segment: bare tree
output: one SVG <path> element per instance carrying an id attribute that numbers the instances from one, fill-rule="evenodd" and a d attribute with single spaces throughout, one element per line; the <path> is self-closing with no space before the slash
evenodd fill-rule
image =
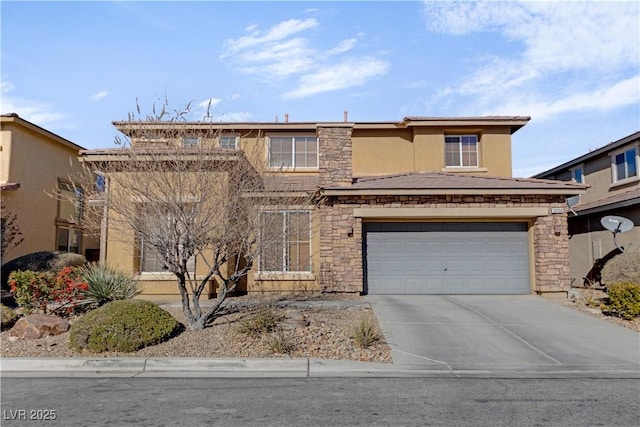
<path id="1" fill-rule="evenodd" d="M 99 229 L 107 214 L 110 240 L 117 236 L 133 244 L 140 251 L 151 251 L 164 268 L 176 276 L 184 314 L 189 327 L 194 330 L 202 329 L 213 320 L 223 306 L 225 299 L 256 264 L 260 254 L 268 254 L 270 246 L 281 245 L 282 235 L 272 216 L 264 214 L 265 208 L 292 206 L 311 203 L 309 196 L 290 187 L 282 177 L 266 170 L 264 152 L 257 149 L 261 144 L 234 149 L 218 147 L 220 128 L 213 122 L 185 122 L 188 108 L 168 114 L 166 101 L 161 110 L 143 118 L 139 114 L 130 116 L 128 121 L 120 126 L 128 136 L 117 141 L 119 148 L 84 153 L 84 162 L 91 176 L 100 175 L 100 185 L 83 185 L 87 204 L 84 217 L 87 229 Z M 211 306 L 204 307 L 199 303 L 203 292 L 212 279 L 217 283 L 217 298 Z M 262 138 L 258 133 L 253 138 Z"/>
<path id="2" fill-rule="evenodd" d="M 5 200 L 2 200 L 0 210 L 2 211 L 0 220 L 1 232 L 1 236 L 0 259 L 4 258 L 6 254 L 9 250 L 18 246 L 24 241 L 23 235 L 18 224 L 17 215 L 6 208 Z"/>

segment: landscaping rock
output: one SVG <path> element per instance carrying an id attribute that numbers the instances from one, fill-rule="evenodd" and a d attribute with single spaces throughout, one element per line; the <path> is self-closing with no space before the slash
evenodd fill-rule
<path id="1" fill-rule="evenodd" d="M 37 339 L 53 335 L 58 335 L 66 332 L 69 330 L 70 326 L 69 322 L 61 318 L 55 316 L 37 313 L 26 316 L 19 319 L 10 331 L 10 336 L 17 337 L 23 339 Z"/>

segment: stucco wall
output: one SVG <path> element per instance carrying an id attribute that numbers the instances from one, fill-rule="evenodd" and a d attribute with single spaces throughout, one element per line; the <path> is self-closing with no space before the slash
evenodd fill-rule
<path id="1" fill-rule="evenodd" d="M 25 241 L 16 248 L 9 251 L 2 261 L 3 263 L 31 252 L 57 250 L 56 234 L 57 200 L 48 194 L 55 194 L 59 179 L 67 180 L 79 170 L 80 165 L 77 159 L 78 152 L 55 139 L 10 121 L 2 121 L 2 182 L 20 183 L 20 187 L 16 190 L 2 191 L 2 197 L 9 210 L 17 215 L 20 228 Z M 98 242 L 91 235 L 85 234 L 82 250 L 99 247 Z"/>
<path id="2" fill-rule="evenodd" d="M 463 172 L 508 177 L 512 177 L 511 144 L 511 133 L 509 128 L 472 129 L 466 128 L 439 129 L 418 127 L 409 129 L 353 129 L 353 176 L 366 176 L 410 172 L 440 172 L 444 171 Z M 458 168 L 445 169 L 444 134 L 479 134 L 479 167 L 462 170 Z"/>

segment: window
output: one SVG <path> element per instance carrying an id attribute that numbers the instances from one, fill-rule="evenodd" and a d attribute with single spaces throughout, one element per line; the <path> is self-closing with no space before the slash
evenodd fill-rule
<path id="1" fill-rule="evenodd" d="M 237 147 L 237 137 L 234 135 L 222 135 L 219 139 L 219 144 L 220 148 L 229 149 L 234 149 L 234 151 Z"/>
<path id="2" fill-rule="evenodd" d="M 57 238 L 57 251 L 67 252 L 80 253 L 81 247 L 82 236 L 82 232 L 80 229 L 68 227 L 58 226 L 56 230 Z"/>
<path id="3" fill-rule="evenodd" d="M 277 212 L 262 212 L 260 217 L 261 223 L 261 243 L 262 247 L 259 265 L 260 271 L 265 272 L 311 272 L 311 254 L 310 211 L 279 211 Z"/>
<path id="4" fill-rule="evenodd" d="M 269 167 L 301 167 L 316 168 L 318 165 L 318 144 L 317 137 L 313 136 L 299 136 L 295 137 L 270 137 L 269 142 Z"/>
<path id="5" fill-rule="evenodd" d="M 77 188 L 66 182 L 59 182 L 58 187 L 58 219 L 70 223 L 79 223 L 82 218 L 82 203 L 83 194 L 81 189 Z"/>
<path id="6" fill-rule="evenodd" d="M 476 135 L 463 135 L 461 136 L 445 136 L 445 161 L 446 167 L 479 167 L 477 145 L 478 139 Z"/>
<path id="7" fill-rule="evenodd" d="M 638 175 L 637 168 L 637 148 L 635 147 L 615 154 L 612 157 L 613 183 L 634 177 Z"/>
<path id="8" fill-rule="evenodd" d="M 577 166 L 571 170 L 571 177 L 574 182 L 579 183 L 584 183 L 584 179 L 583 168 L 582 166 Z"/>
<path id="9" fill-rule="evenodd" d="M 198 137 L 183 137 L 182 140 L 182 145 L 185 147 L 194 147 L 199 145 L 200 143 L 200 138 Z"/>
<path id="10" fill-rule="evenodd" d="M 193 249 L 188 242 L 192 241 L 192 232 L 189 227 L 185 225 L 185 218 L 189 218 L 196 204 L 186 203 L 176 206 L 170 204 L 166 206 L 159 203 L 140 205 L 138 220 L 140 229 L 145 231 L 139 234 L 138 244 L 139 258 L 139 271 L 147 273 L 155 273 L 170 272 L 163 260 L 175 261 L 179 257 L 173 252 L 178 248 Z M 187 262 L 187 270 L 195 273 L 195 256 L 191 256 Z"/>
<path id="11" fill-rule="evenodd" d="M 82 229 L 77 226 L 82 219 L 83 211 L 82 213 L 83 194 L 82 190 L 66 182 L 58 182 L 58 200 L 56 226 L 56 246 L 58 251 L 80 253 L 82 240 Z"/>

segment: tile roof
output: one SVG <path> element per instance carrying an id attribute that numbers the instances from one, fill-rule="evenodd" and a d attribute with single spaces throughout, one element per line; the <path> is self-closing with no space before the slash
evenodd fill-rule
<path id="1" fill-rule="evenodd" d="M 601 208 L 617 204 L 623 204 L 627 205 L 640 204 L 640 185 L 635 185 L 633 187 L 611 193 L 601 198 L 585 203 L 580 203 L 574 206 L 573 210 L 577 212 L 583 212 L 594 209 Z"/>
<path id="2" fill-rule="evenodd" d="M 319 175 L 300 175 L 292 174 L 290 175 L 273 175 L 265 177 L 264 183 L 266 191 L 295 191 L 310 192 L 318 190 L 319 186 Z"/>
<path id="3" fill-rule="evenodd" d="M 576 194 L 584 191 L 588 186 L 571 182 L 521 178 L 513 178 L 467 175 L 451 173 L 406 173 L 391 175 L 356 178 L 350 186 L 344 187 L 326 187 L 325 190 L 401 190 L 405 189 L 416 190 L 430 189 L 451 190 L 467 189 L 472 190 L 502 189 L 507 190 L 561 190 L 576 191 Z"/>

